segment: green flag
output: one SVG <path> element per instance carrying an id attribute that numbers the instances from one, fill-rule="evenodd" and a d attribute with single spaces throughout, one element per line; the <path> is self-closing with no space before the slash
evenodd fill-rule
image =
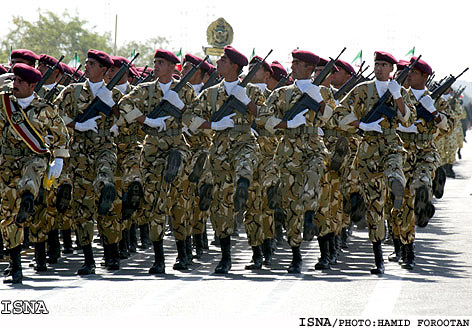
<path id="1" fill-rule="evenodd" d="M 136 55 L 136 51 L 137 50 L 133 49 L 130 56 L 127 58 L 130 60 Z"/>
<path id="2" fill-rule="evenodd" d="M 8 58 L 9 62 L 11 62 L 11 56 L 12 50 L 12 46 L 10 46 L 9 60 Z"/>
<path id="3" fill-rule="evenodd" d="M 415 47 L 414 47 L 408 51 L 405 56 L 407 56 L 411 54 L 411 56 L 414 56 L 415 52 Z"/>
<path id="4" fill-rule="evenodd" d="M 355 62 L 356 60 L 360 59 L 361 64 L 362 62 L 362 50 L 360 50 L 356 56 L 352 61 L 351 64 Z"/>
<path id="5" fill-rule="evenodd" d="M 255 48 L 253 48 L 252 53 L 250 57 L 250 61 L 255 55 Z"/>
<path id="6" fill-rule="evenodd" d="M 68 62 L 68 66 L 69 66 L 73 68 L 77 68 L 80 64 L 79 56 L 78 55 L 76 51 L 73 57 L 69 63 Z"/>
<path id="7" fill-rule="evenodd" d="M 180 48 L 179 51 L 175 52 L 175 54 L 181 61 L 182 57 L 182 48 Z"/>

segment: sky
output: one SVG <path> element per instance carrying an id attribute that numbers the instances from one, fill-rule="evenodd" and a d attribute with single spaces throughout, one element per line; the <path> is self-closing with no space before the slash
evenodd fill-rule
<path id="1" fill-rule="evenodd" d="M 302 1 L 297 0 L 285 1 L 240 0 L 235 2 L 210 0 L 151 1 L 138 0 L 128 1 L 86 0 L 72 1 L 50 0 L 46 1 L 23 0 L 20 7 L 16 2 L 10 1 L 3 3 L 0 13 L 0 37 L 4 38 L 12 26 L 12 16 L 23 16 L 26 20 L 36 21 L 40 10 L 47 10 L 60 14 L 65 10 L 89 21 L 89 27 L 100 33 L 109 32 L 114 36 L 116 15 L 118 17 L 117 46 L 134 39 L 142 41 L 159 35 L 170 40 L 169 50 L 177 50 L 181 48 L 184 54 L 188 52 L 202 52 L 202 47 L 207 46 L 206 31 L 208 25 L 221 16 L 232 26 L 234 33 L 233 46 L 249 57 L 254 47 L 257 55 L 265 56 L 270 49 L 274 50 L 268 61 L 278 60 L 289 67 L 292 49 L 298 48 L 311 51 L 324 58 L 335 57 L 343 48 L 347 48 L 341 59 L 351 62 L 359 51 L 363 50 L 363 59 L 373 68 L 373 52 L 379 50 L 391 52 L 397 59 L 408 59 L 407 52 L 415 46 L 415 55 L 419 55 L 430 64 L 439 78 L 450 74 L 457 75 L 471 64 L 471 69 L 463 75 L 462 80 L 472 81 L 472 43 L 468 40 L 472 15 L 465 0 L 436 1 L 414 0 L 378 1 L 370 0 Z"/>

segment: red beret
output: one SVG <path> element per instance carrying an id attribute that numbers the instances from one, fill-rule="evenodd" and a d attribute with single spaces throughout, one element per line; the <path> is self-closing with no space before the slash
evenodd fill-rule
<path id="1" fill-rule="evenodd" d="M 318 65 L 318 63 L 320 59 L 317 55 L 311 52 L 297 49 L 296 49 L 292 51 L 292 57 L 311 64 L 316 65 L 314 66 Z"/>
<path id="2" fill-rule="evenodd" d="M 55 58 L 46 54 L 41 54 L 39 59 L 39 63 L 44 63 L 52 67 L 53 66 L 59 61 Z M 59 64 L 58 67 L 58 69 L 62 72 L 64 72 L 63 66 Z"/>
<path id="3" fill-rule="evenodd" d="M 277 61 L 273 61 L 271 64 L 271 68 L 273 72 L 272 77 L 276 80 L 278 81 L 284 77 L 288 76 L 288 74 L 284 67 Z"/>
<path id="4" fill-rule="evenodd" d="M 410 62 L 406 60 L 399 60 L 397 63 L 397 70 L 402 70 L 406 68 L 408 65 L 409 67 Z"/>
<path id="5" fill-rule="evenodd" d="M 393 55 L 387 52 L 379 51 L 377 51 L 374 53 L 375 57 L 375 61 L 384 61 L 388 62 L 392 64 L 397 64 L 398 61 L 397 61 Z"/>
<path id="6" fill-rule="evenodd" d="M 203 59 L 194 55 L 188 53 L 188 54 L 185 55 L 183 62 L 189 61 L 191 63 L 196 66 L 200 64 L 203 60 Z M 205 61 L 200 67 L 201 70 L 205 72 L 209 71 L 210 69 L 210 65 L 209 63 Z"/>
<path id="7" fill-rule="evenodd" d="M 7 73 L 9 71 L 2 65 L 0 65 L 0 75 L 3 74 Z"/>
<path id="8" fill-rule="evenodd" d="M 323 67 L 327 65 L 329 61 L 325 59 L 320 57 L 317 66 Z M 332 71 L 337 72 L 340 70 L 338 68 L 335 64 Z"/>
<path id="9" fill-rule="evenodd" d="M 26 49 L 16 49 L 11 52 L 11 58 L 22 58 L 29 61 L 34 62 L 39 59 L 39 56 L 37 54 L 30 50 Z"/>
<path id="10" fill-rule="evenodd" d="M 421 59 L 415 64 L 414 68 L 415 68 L 428 75 L 432 75 L 433 73 L 433 71 L 429 64 L 428 64 L 424 61 Z M 416 57 L 411 57 L 410 62 L 411 63 L 412 63 L 418 58 Z"/>
<path id="11" fill-rule="evenodd" d="M 127 58 L 119 56 L 110 56 L 112 61 L 113 61 L 113 66 L 115 66 L 119 68 L 124 64 L 129 64 L 130 62 Z"/>
<path id="12" fill-rule="evenodd" d="M 265 61 L 264 62 L 262 57 L 255 55 L 251 60 L 249 64 L 255 64 L 256 62 L 256 60 L 261 61 L 262 61 L 262 65 L 266 71 L 270 72 L 271 76 L 273 73 L 271 66 Z"/>
<path id="13" fill-rule="evenodd" d="M 36 83 L 42 80 L 42 75 L 40 71 L 26 64 L 22 63 L 17 63 L 13 68 L 13 73 L 25 81 L 29 83 Z"/>
<path id="14" fill-rule="evenodd" d="M 243 67 L 244 66 L 248 65 L 248 60 L 245 55 L 244 55 L 231 46 L 225 46 L 224 48 L 224 52 L 231 61 L 236 64 Z"/>
<path id="15" fill-rule="evenodd" d="M 102 64 L 103 65 L 109 68 L 110 67 L 113 65 L 113 62 L 110 56 L 106 53 L 105 52 L 93 49 L 90 49 L 87 54 L 88 59 L 89 58 L 92 58 L 96 60 Z"/>
<path id="16" fill-rule="evenodd" d="M 170 51 L 161 49 L 157 49 L 155 52 L 154 58 L 162 58 L 167 60 L 175 64 L 181 63 L 178 57 L 173 53 Z"/>
<path id="17" fill-rule="evenodd" d="M 144 67 L 135 67 L 135 69 L 138 73 L 142 74 L 144 70 Z M 146 67 L 146 72 L 144 73 L 149 74 L 154 71 L 153 70 L 153 69 L 148 67 L 147 69 Z"/>
<path id="18" fill-rule="evenodd" d="M 353 69 L 352 65 L 345 61 L 338 59 L 336 62 L 336 66 L 343 69 L 347 72 L 352 75 L 356 73 L 354 67 Z"/>

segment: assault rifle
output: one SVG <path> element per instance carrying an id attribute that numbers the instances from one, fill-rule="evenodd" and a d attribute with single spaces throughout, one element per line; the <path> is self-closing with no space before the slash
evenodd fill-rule
<path id="1" fill-rule="evenodd" d="M 86 110 L 80 115 L 76 117 L 74 121 L 81 123 L 94 117 L 98 115 L 99 111 L 107 116 L 112 112 L 112 108 L 106 104 L 97 96 L 96 96 Z M 139 55 L 139 53 L 137 53 L 129 63 L 124 63 L 119 70 L 113 77 L 106 86 L 107 89 L 111 91 L 129 69 L 132 63 Z"/>
<path id="2" fill-rule="evenodd" d="M 275 90 L 281 87 L 286 85 L 287 80 L 290 78 L 291 74 L 290 72 L 290 74 L 282 76 L 280 80 L 279 80 L 277 84 L 274 88 L 273 90 Z"/>
<path id="3" fill-rule="evenodd" d="M 209 78 L 202 87 L 201 91 L 202 91 L 208 88 L 213 86 L 218 83 L 220 79 L 219 80 L 219 75 L 215 68 L 212 74 L 211 74 Z"/>
<path id="4" fill-rule="evenodd" d="M 48 66 L 48 69 L 40 81 L 41 82 L 38 82 L 34 90 L 35 92 L 39 92 L 39 91 L 44 84 L 50 77 L 52 74 L 58 67 L 61 61 L 63 60 L 64 56 L 63 54 L 58 61 L 51 67 L 52 66 Z"/>
<path id="5" fill-rule="evenodd" d="M 387 116 L 390 121 L 396 114 L 396 111 L 389 107 L 386 103 L 389 99 L 391 95 L 390 91 L 388 89 L 384 94 L 377 102 L 372 108 L 360 121 L 366 123 L 370 123 L 378 120 L 383 115 Z M 403 84 L 412 68 L 414 67 L 421 57 L 421 54 L 416 60 L 403 70 L 401 72 L 397 77 L 396 80 L 400 86 Z"/>
<path id="6" fill-rule="evenodd" d="M 294 118 L 298 114 L 307 109 L 312 110 L 317 113 L 321 108 L 321 104 L 316 101 L 307 94 L 303 93 L 299 99 L 285 114 L 282 120 L 284 121 L 288 121 Z M 334 67 L 335 63 L 346 49 L 345 47 L 339 54 L 336 59 L 329 58 L 330 60 L 323 69 L 313 81 L 312 84 L 319 86 L 331 72 L 333 67 Z"/>
<path id="7" fill-rule="evenodd" d="M 334 94 L 333 97 L 334 95 L 335 100 L 339 100 L 342 96 L 348 93 L 358 84 L 362 77 L 362 73 L 364 73 L 369 67 L 368 65 L 364 70 L 363 67 L 364 63 L 365 65 L 365 60 L 361 65 L 358 72 L 352 75 L 351 76 Z"/>
<path id="8" fill-rule="evenodd" d="M 149 114 L 147 116 L 152 119 L 169 115 L 181 121 L 182 115 L 182 111 L 176 107 L 166 100 L 161 100 L 159 104 L 155 107 L 153 111 Z M 188 73 L 182 78 L 172 90 L 177 93 L 182 89 L 198 70 L 204 62 L 208 60 L 209 56 L 207 56 L 197 65 L 192 67 Z M 146 132 L 147 126 L 143 125 L 142 129 Z"/>
<path id="9" fill-rule="evenodd" d="M 153 73 L 151 72 L 147 74 L 146 75 L 146 71 L 148 67 L 148 65 L 146 65 L 141 73 L 141 74 L 136 80 L 133 84 L 135 86 L 141 83 L 149 81 L 149 76 Z M 148 81 L 145 81 L 146 80 Z"/>
<path id="10" fill-rule="evenodd" d="M 451 75 L 448 77 L 440 81 L 443 81 L 439 86 L 432 91 L 431 96 L 434 100 L 436 100 L 444 94 L 460 76 L 461 76 L 469 69 L 468 67 L 457 76 L 455 77 Z"/>
<path id="11" fill-rule="evenodd" d="M 223 104 L 218 111 L 216 111 L 212 116 L 210 121 L 215 122 L 219 121 L 224 117 L 228 116 L 236 111 L 244 115 L 245 115 L 248 107 L 238 100 L 234 95 L 230 95 Z M 262 64 L 272 52 L 274 50 L 270 50 L 266 57 L 261 61 L 257 61 L 257 63 L 253 65 L 251 69 L 243 80 L 237 84 L 242 87 L 246 87 L 246 86 L 252 79 L 256 73 L 262 65 Z"/>

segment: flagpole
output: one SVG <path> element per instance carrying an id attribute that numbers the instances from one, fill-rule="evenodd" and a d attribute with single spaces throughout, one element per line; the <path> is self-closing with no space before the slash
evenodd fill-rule
<path id="1" fill-rule="evenodd" d="M 117 24 L 118 16 L 116 13 L 115 20 L 115 31 L 114 46 L 114 50 L 113 52 L 116 57 L 116 51 L 117 47 L 116 49 L 117 39 Z"/>

